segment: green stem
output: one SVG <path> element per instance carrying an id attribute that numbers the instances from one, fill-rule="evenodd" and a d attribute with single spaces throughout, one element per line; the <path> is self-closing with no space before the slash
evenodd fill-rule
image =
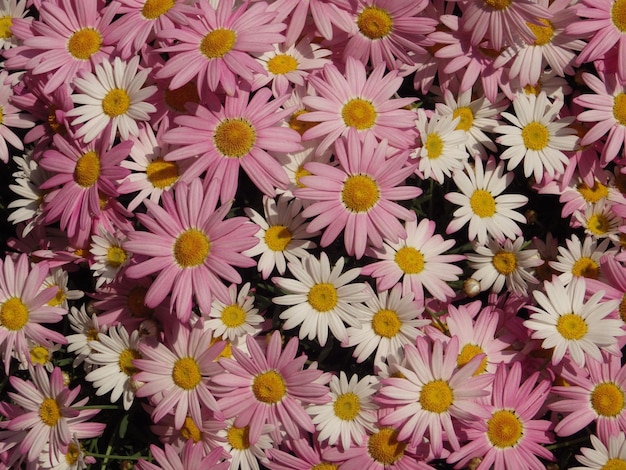
<path id="1" fill-rule="evenodd" d="M 138 456 L 127 456 L 113 455 L 108 453 L 106 454 L 95 453 L 89 452 L 85 452 L 85 456 L 90 456 L 96 458 L 102 458 L 110 460 L 131 460 L 135 461 L 140 459 L 149 460 L 149 457 L 140 455 Z"/>
<path id="2" fill-rule="evenodd" d="M 589 442 L 589 438 L 588 436 L 584 436 L 579 438 L 567 441 L 561 442 L 546 446 L 547 449 L 552 451 L 561 448 L 570 447 L 574 445 L 586 442 Z"/>
<path id="3" fill-rule="evenodd" d="M 122 407 L 117 405 L 84 405 L 86 406 L 73 407 L 73 409 L 78 410 L 88 410 L 92 409 L 107 410 L 118 410 L 122 409 Z"/>

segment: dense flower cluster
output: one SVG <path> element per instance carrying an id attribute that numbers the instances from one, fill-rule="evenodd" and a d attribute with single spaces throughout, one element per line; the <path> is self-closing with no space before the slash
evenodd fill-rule
<path id="1" fill-rule="evenodd" d="M 553 461 L 563 468 L 626 469 L 626 324 L 626 0 L 0 0 L 0 158 L 8 184 L 0 193 L 2 211 L 14 232 L 5 238 L 0 259 L 0 369 L 7 378 L 0 381 L 0 468 L 75 470 L 126 459 L 140 469 L 304 470 L 543 469 Z"/>

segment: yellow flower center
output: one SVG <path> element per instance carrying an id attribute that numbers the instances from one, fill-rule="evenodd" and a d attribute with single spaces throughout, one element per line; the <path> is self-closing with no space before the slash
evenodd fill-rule
<path id="1" fill-rule="evenodd" d="M 107 93 L 102 102 L 102 108 L 104 113 L 111 118 L 121 115 L 126 113 L 130 106 L 131 102 L 129 95 L 124 89 L 114 88 Z"/>
<path id="2" fill-rule="evenodd" d="M 318 124 L 317 122 L 313 122 L 305 121 L 298 119 L 298 117 L 309 112 L 305 109 L 301 109 L 292 114 L 289 120 L 288 124 L 289 128 L 290 128 L 296 131 L 302 136 L 305 132 Z"/>
<path id="3" fill-rule="evenodd" d="M 107 264 L 115 268 L 117 268 L 123 265 L 127 258 L 127 254 L 121 247 L 117 246 L 110 246 L 107 251 Z"/>
<path id="4" fill-rule="evenodd" d="M 390 465 L 396 462 L 402 457 L 407 446 L 407 443 L 403 441 L 398 441 L 398 431 L 394 429 L 385 427 L 373 434 L 369 437 L 367 447 L 369 455 L 376 461 L 385 465 Z"/>
<path id="5" fill-rule="evenodd" d="M 83 28 L 73 33 L 69 39 L 67 45 L 68 52 L 76 59 L 83 60 L 87 60 L 94 54 L 100 50 L 102 43 L 102 37 L 100 33 L 92 28 Z"/>
<path id="6" fill-rule="evenodd" d="M 145 305 L 145 297 L 148 289 L 145 287 L 140 285 L 136 285 L 130 290 L 128 294 L 126 303 L 129 310 L 132 316 L 142 318 L 150 316 L 153 312 L 153 309 L 149 308 Z"/>
<path id="7" fill-rule="evenodd" d="M 538 18 L 538 21 L 542 24 L 540 25 L 528 22 L 526 23 L 529 28 L 536 38 L 533 45 L 538 46 L 542 46 L 550 43 L 554 35 L 554 27 L 552 23 L 548 20 L 543 18 Z"/>
<path id="8" fill-rule="evenodd" d="M 223 156 L 231 158 L 240 158 L 246 155 L 252 148 L 256 140 L 256 133 L 255 129 L 249 121 L 243 118 L 235 118 L 233 119 L 225 119 L 216 127 L 213 138 L 215 146 Z"/>
<path id="9" fill-rule="evenodd" d="M 89 151 L 80 157 L 77 162 L 74 172 L 74 181 L 80 186 L 87 189 L 96 183 L 100 175 L 101 165 L 99 157 L 95 151 Z"/>
<path id="10" fill-rule="evenodd" d="M 268 71 L 274 75 L 281 75 L 286 74 L 293 71 L 297 69 L 298 65 L 298 61 L 292 56 L 287 54 L 278 54 L 270 59 L 267 64 Z"/>
<path id="11" fill-rule="evenodd" d="M 377 203 L 380 197 L 379 187 L 374 179 L 367 175 L 350 175 L 344 182 L 341 193 L 342 201 L 346 208 L 352 212 L 367 212 Z"/>
<path id="12" fill-rule="evenodd" d="M 333 405 L 335 415 L 340 419 L 346 421 L 351 421 L 356 418 L 361 408 L 359 397 L 355 393 L 349 392 L 338 396 Z"/>
<path id="13" fill-rule="evenodd" d="M 604 382 L 595 386 L 590 397 L 591 405 L 598 415 L 605 417 L 615 417 L 619 415 L 624 408 L 624 393 L 622 389 L 612 382 Z"/>
<path id="14" fill-rule="evenodd" d="M 249 425 L 241 428 L 232 426 L 227 430 L 227 439 L 232 448 L 238 450 L 245 450 L 250 447 L 249 434 Z"/>
<path id="15" fill-rule="evenodd" d="M 3 122 L 3 120 L 4 116 L 2 107 L 0 107 L 0 124 L 4 123 Z"/>
<path id="16" fill-rule="evenodd" d="M 65 455 L 65 459 L 68 465 L 70 466 L 74 466 L 77 462 L 79 458 L 80 454 L 80 448 L 72 442 L 68 445 L 67 451 Z"/>
<path id="17" fill-rule="evenodd" d="M 25 326 L 29 318 L 29 313 L 28 309 L 21 299 L 13 296 L 5 301 L 0 309 L 0 326 L 12 331 L 19 331 Z"/>
<path id="18" fill-rule="evenodd" d="M 292 239 L 292 234 L 289 229 L 285 226 L 281 225 L 275 225 L 268 228 L 265 233 L 264 239 L 269 249 L 276 252 L 280 252 L 284 251 Z"/>
<path id="19" fill-rule="evenodd" d="M 166 105 L 178 112 L 183 113 L 187 112 L 185 105 L 188 103 L 199 103 L 200 101 L 197 89 L 197 85 L 193 82 L 189 82 L 182 86 L 174 90 L 166 89 L 165 92 L 164 97 Z"/>
<path id="20" fill-rule="evenodd" d="M 422 409 L 430 412 L 439 414 L 447 411 L 454 401 L 454 397 L 453 392 L 448 383 L 441 379 L 437 379 L 425 384 L 422 388 L 419 400 Z"/>
<path id="21" fill-rule="evenodd" d="M 473 344 L 467 343 L 469 344 L 464 345 L 457 357 L 457 364 L 459 368 L 463 367 L 468 363 L 476 356 L 480 354 L 484 354 L 483 350 L 480 346 Z M 477 369 L 473 374 L 475 376 L 479 375 L 485 372 L 487 367 L 487 356 L 485 356 Z"/>
<path id="22" fill-rule="evenodd" d="M 606 464 L 604 464 L 601 468 L 601 470 L 626 470 L 626 460 L 617 458 L 613 458 L 608 460 L 607 460 Z"/>
<path id="23" fill-rule="evenodd" d="M 495 268 L 500 274 L 504 275 L 508 275 L 512 274 L 515 270 L 517 266 L 517 259 L 514 253 L 506 251 L 499 251 L 493 258 L 492 263 Z"/>
<path id="24" fill-rule="evenodd" d="M 456 129 L 458 130 L 469 131 L 473 125 L 474 115 L 472 109 L 469 107 L 459 107 L 453 111 L 453 118 L 461 117 L 457 125 Z"/>
<path id="25" fill-rule="evenodd" d="M 309 176 L 312 174 L 307 170 L 301 165 L 302 166 L 299 166 L 295 173 L 294 178 L 297 186 L 301 188 L 307 187 L 302 183 L 300 182 L 301 178 L 305 176 Z"/>
<path id="26" fill-rule="evenodd" d="M 387 309 L 382 309 L 377 311 L 372 320 L 372 329 L 377 335 L 388 338 L 392 338 L 396 336 L 402 327 L 402 322 L 395 311 Z"/>
<path id="27" fill-rule="evenodd" d="M 172 378 L 175 385 L 185 390 L 191 390 L 197 387 L 201 383 L 202 377 L 199 365 L 195 359 L 191 357 L 185 357 L 177 360 L 174 364 L 172 372 Z"/>
<path id="28" fill-rule="evenodd" d="M 253 379 L 252 390 L 254 395 L 257 400 L 267 404 L 275 404 L 281 401 L 287 392 L 286 385 L 282 376 L 276 370 L 270 370 L 259 374 Z"/>
<path id="29" fill-rule="evenodd" d="M 237 304 L 233 304 L 225 307 L 222 311 L 221 316 L 221 320 L 224 325 L 231 328 L 239 327 L 245 323 L 246 316 L 246 312 Z"/>
<path id="30" fill-rule="evenodd" d="M 39 409 L 39 415 L 43 423 L 51 427 L 56 425 L 61 417 L 61 411 L 59 406 L 55 399 L 48 397 L 43 400 L 43 401 Z"/>
<path id="31" fill-rule="evenodd" d="M 425 264 L 424 256 L 420 251 L 413 247 L 406 246 L 399 249 L 395 254 L 394 259 L 399 268 L 406 274 L 417 274 L 423 271 Z"/>
<path id="32" fill-rule="evenodd" d="M 357 18 L 357 25 L 361 33 L 370 39 L 380 39 L 389 35 L 393 27 L 393 20 L 390 14 L 385 10 L 375 6 L 369 6 L 364 8 Z"/>
<path id="33" fill-rule="evenodd" d="M 618 30 L 623 33 L 626 32 L 626 0 L 615 0 L 611 8 L 611 18 L 613 23 Z"/>
<path id="34" fill-rule="evenodd" d="M 496 203 L 494 198 L 490 192 L 482 189 L 477 189 L 479 190 L 475 190 L 470 198 L 470 206 L 473 212 L 477 215 L 482 218 L 488 217 L 492 217 L 496 212 Z"/>
<path id="35" fill-rule="evenodd" d="M 133 359 L 142 359 L 142 356 L 138 350 L 129 348 L 126 348 L 120 353 L 118 363 L 120 370 L 128 376 L 132 376 L 140 370 L 132 364 Z"/>
<path id="36" fill-rule="evenodd" d="M 535 85 L 528 84 L 524 86 L 524 90 L 525 94 L 538 96 L 541 91 L 541 84 L 539 83 L 533 84 Z"/>
<path id="37" fill-rule="evenodd" d="M 622 297 L 621 301 L 618 308 L 618 312 L 621 319 L 626 323 L 626 295 L 625 293 Z"/>
<path id="38" fill-rule="evenodd" d="M 597 236 L 601 236 L 606 234 L 610 229 L 610 222 L 608 217 L 605 214 L 600 213 L 596 214 L 592 214 L 587 222 L 587 229 Z"/>
<path id="39" fill-rule="evenodd" d="M 179 170 L 176 162 L 168 161 L 164 161 L 163 158 L 157 158 L 148 164 L 146 171 L 147 177 L 150 182 L 155 188 L 162 189 L 166 188 L 174 184 L 179 179 Z"/>
<path id="40" fill-rule="evenodd" d="M 8 39 L 12 37 L 13 35 L 12 30 L 11 32 L 12 22 L 12 17 L 10 16 L 4 16 L 0 17 L 0 38 L 4 39 Z"/>
<path id="41" fill-rule="evenodd" d="M 88 342 L 93 341 L 97 341 L 98 339 L 99 332 L 98 330 L 94 328 L 90 328 L 85 334 L 86 338 Z"/>
<path id="42" fill-rule="evenodd" d="M 334 464 L 325 462 L 321 462 L 321 463 L 315 465 L 311 467 L 311 470 L 337 470 L 338 466 Z"/>
<path id="43" fill-rule="evenodd" d="M 212 31 L 205 35 L 200 44 L 199 48 L 201 53 L 205 55 L 209 59 L 222 58 L 233 49 L 237 37 L 235 32 L 229 29 L 220 28 Z"/>
<path id="44" fill-rule="evenodd" d="M 597 279 L 599 274 L 599 265 L 592 259 L 588 257 L 582 257 L 575 262 L 573 266 L 571 271 L 573 275 L 579 277 L 581 276 L 587 278 L 593 279 Z"/>
<path id="45" fill-rule="evenodd" d="M 49 301 L 48 301 L 47 305 L 56 307 L 57 306 L 62 305 L 66 298 L 65 291 L 57 286 L 57 291 L 54 297 Z"/>
<path id="46" fill-rule="evenodd" d="M 519 442 L 523 435 L 524 431 L 524 426 L 514 412 L 507 410 L 497 410 L 487 422 L 487 436 L 492 445 L 501 449 L 515 446 Z"/>
<path id="47" fill-rule="evenodd" d="M 190 416 L 186 416 L 184 423 L 180 431 L 181 436 L 186 440 L 191 440 L 195 443 L 199 442 L 202 438 L 202 433 L 198 427 Z"/>
<path id="48" fill-rule="evenodd" d="M 586 202 L 593 203 L 597 203 L 600 199 L 608 197 L 609 193 L 607 186 L 604 185 L 596 180 L 591 188 L 584 183 L 579 183 L 576 188 Z"/>
<path id="49" fill-rule="evenodd" d="M 522 130 L 522 136 L 525 147 L 536 151 L 541 150 L 547 146 L 549 142 L 549 133 L 547 127 L 539 122 L 534 121 L 526 125 Z"/>
<path id="50" fill-rule="evenodd" d="M 307 301 L 316 311 L 321 313 L 331 311 L 337 304 L 338 298 L 336 289 L 331 283 L 318 283 L 311 287 L 307 296 Z"/>
<path id="51" fill-rule="evenodd" d="M 484 0 L 484 3 L 488 6 L 496 10 L 500 10 L 501 11 L 506 9 L 511 5 L 512 1 L 513 0 Z"/>
<path id="52" fill-rule="evenodd" d="M 588 327 L 584 319 L 580 316 L 573 313 L 571 313 L 560 316 L 556 325 L 556 329 L 562 337 L 568 340 L 579 340 L 585 336 L 588 330 Z"/>
<path id="53" fill-rule="evenodd" d="M 182 268 L 188 268 L 197 266 L 205 262 L 210 252 L 211 244 L 205 233 L 200 230 L 195 228 L 191 228 L 179 235 L 175 242 L 173 250 L 175 260 Z"/>
<path id="54" fill-rule="evenodd" d="M 49 106 L 48 111 L 47 124 L 53 132 L 64 136 L 67 132 L 63 124 L 58 121 L 56 115 L 56 111 L 58 108 L 54 106 Z M 1 118 L 1 112 L 0 115 L 0 125 L 2 121 Z"/>
<path id="55" fill-rule="evenodd" d="M 626 126 L 626 94 L 622 92 L 618 95 L 614 99 L 613 109 L 612 109 L 614 117 L 619 124 Z M 624 4 L 626 5 L 626 0 L 624 0 Z"/>
<path id="56" fill-rule="evenodd" d="M 341 112 L 342 117 L 346 126 L 354 128 L 358 130 L 364 130 L 373 127 L 376 121 L 377 115 L 376 109 L 371 102 L 360 98 L 353 98 L 344 105 Z"/>
<path id="57" fill-rule="evenodd" d="M 49 350 L 45 347 L 41 345 L 37 345 L 30 349 L 30 353 L 31 363 L 36 364 L 45 365 L 48 361 L 50 357 Z"/>
<path id="58" fill-rule="evenodd" d="M 174 0 L 146 0 L 142 9 L 142 14 L 144 18 L 151 20 L 157 19 L 157 18 L 166 13 L 174 6 Z"/>
<path id="59" fill-rule="evenodd" d="M 427 150 L 427 157 L 430 159 L 436 159 L 440 157 L 443 153 L 444 147 L 444 143 L 439 134 L 435 133 L 429 133 L 423 147 Z"/>

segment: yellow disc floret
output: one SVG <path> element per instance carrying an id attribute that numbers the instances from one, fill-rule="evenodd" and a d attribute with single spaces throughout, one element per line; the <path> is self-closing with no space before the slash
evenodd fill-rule
<path id="1" fill-rule="evenodd" d="M 371 102 L 360 98 L 353 98 L 346 103 L 342 108 L 341 115 L 346 126 L 354 128 L 358 130 L 364 130 L 369 129 L 375 125 L 377 116 L 377 113 L 375 108 Z"/>
<path id="2" fill-rule="evenodd" d="M 482 189 L 477 189 L 479 190 L 475 190 L 470 198 L 470 206 L 473 212 L 477 215 L 482 218 L 488 217 L 492 217 L 496 212 L 496 203 L 494 198 L 490 192 Z"/>
<path id="3" fill-rule="evenodd" d="M 487 422 L 487 437 L 493 446 L 502 449 L 515 446 L 523 436 L 524 428 L 522 423 L 513 411 L 506 410 L 497 410 Z"/>
<path id="4" fill-rule="evenodd" d="M 11 297 L 4 302 L 0 308 L 0 326 L 2 326 L 8 330 L 13 331 L 19 331 L 27 324 L 29 317 L 29 311 L 26 305 L 17 297 Z"/>
<path id="5" fill-rule="evenodd" d="M 101 165 L 99 157 L 95 151 L 89 151 L 80 157 L 77 162 L 74 172 L 74 180 L 80 187 L 87 188 L 93 186 L 97 181 L 100 175 Z"/>
<path id="6" fill-rule="evenodd" d="M 221 28 L 212 31 L 205 35 L 202 40 L 199 47 L 200 51 L 209 59 L 222 58 L 229 52 L 232 50 L 236 42 L 237 37 L 235 32 L 229 29 Z"/>
<path id="7" fill-rule="evenodd" d="M 178 236 L 175 242 L 173 250 L 173 254 L 176 261 L 181 267 L 186 268 L 194 267 L 204 263 L 210 252 L 211 243 L 205 233 L 195 227 L 187 230 Z"/>
<path id="8" fill-rule="evenodd" d="M 287 54 L 278 54 L 270 59 L 267 63 L 268 71 L 274 75 L 283 75 L 292 72 L 297 69 L 298 65 L 298 61 L 292 56 Z"/>
<path id="9" fill-rule="evenodd" d="M 270 370 L 259 374 L 253 379 L 252 390 L 254 395 L 257 400 L 267 404 L 275 404 L 281 401 L 286 394 L 287 390 L 284 380 L 280 373 L 274 370 Z"/>
<path id="10" fill-rule="evenodd" d="M 174 0 L 146 0 L 142 9 L 142 13 L 143 17 L 150 20 L 154 20 L 158 18 L 162 15 L 168 12 L 175 4 Z"/>
<path id="11" fill-rule="evenodd" d="M 548 129 L 545 125 L 535 121 L 533 121 L 526 125 L 522 130 L 522 136 L 524 144 L 527 149 L 535 150 L 536 151 L 541 150 L 548 146 L 550 137 Z"/>
<path id="12" fill-rule="evenodd" d="M 265 242 L 270 250 L 277 252 L 283 252 L 288 246 L 292 239 L 292 234 L 290 230 L 285 226 L 281 225 L 273 225 L 266 230 L 264 238 Z"/>
<path id="13" fill-rule="evenodd" d="M 118 88 L 114 88 L 107 93 L 102 102 L 102 108 L 104 113 L 111 118 L 125 114 L 129 109 L 131 102 L 130 97 L 126 91 L 126 90 Z"/>
<path id="14" fill-rule="evenodd" d="M 595 386 L 590 397 L 591 405 L 597 414 L 604 417 L 610 417 L 612 418 L 620 415 L 624 408 L 625 400 L 624 393 L 622 389 L 612 382 L 604 382 Z"/>
<path id="15" fill-rule="evenodd" d="M 243 118 L 232 118 L 221 121 L 215 129 L 213 138 L 216 149 L 225 157 L 234 158 L 240 158 L 248 154 L 256 141 L 256 133 L 255 129 L 249 121 Z"/>
<path id="16" fill-rule="evenodd" d="M 436 379 L 424 385 L 420 393 L 419 403 L 423 409 L 430 412 L 439 414 L 447 411 L 454 402 L 454 394 L 448 383 L 444 380 L 440 379 Z"/>
<path id="17" fill-rule="evenodd" d="M 406 274 L 418 274 L 423 271 L 425 264 L 425 260 L 423 255 L 420 251 L 413 247 L 406 246 L 399 249 L 396 253 L 394 259 L 399 268 Z"/>
<path id="18" fill-rule="evenodd" d="M 307 298 L 308 303 L 318 312 L 324 313 L 330 311 L 337 305 L 338 297 L 336 288 L 331 283 L 317 283 L 310 288 Z"/>
<path id="19" fill-rule="evenodd" d="M 376 205 L 380 197 L 379 187 L 374 179 L 367 175 L 360 174 L 358 175 L 351 175 L 344 181 L 341 193 L 342 202 L 349 211 L 354 212 L 366 212 Z"/>
<path id="20" fill-rule="evenodd" d="M 494 267 L 500 274 L 505 275 L 510 275 L 516 270 L 517 266 L 517 259 L 515 253 L 510 252 L 506 251 L 500 251 L 495 254 L 493 258 L 492 263 Z"/>
<path id="21" fill-rule="evenodd" d="M 395 337 L 401 329 L 402 323 L 398 315 L 394 310 L 386 309 L 381 309 L 375 313 L 372 319 L 372 328 L 375 334 L 382 337 L 391 338 Z"/>
<path id="22" fill-rule="evenodd" d="M 172 161 L 166 161 L 162 158 L 157 158 L 149 163 L 146 169 L 147 178 L 154 188 L 164 189 L 174 184 L 179 179 L 179 171 L 177 163 Z"/>
<path id="23" fill-rule="evenodd" d="M 92 28 L 84 28 L 73 33 L 68 40 L 67 47 L 68 52 L 76 59 L 83 60 L 87 60 L 94 54 L 100 50 L 102 43 L 102 37 L 99 32 Z"/>
<path id="24" fill-rule="evenodd" d="M 346 421 L 352 421 L 357 417 L 361 408 L 359 396 L 352 392 L 348 392 L 338 396 L 333 405 L 334 414 L 340 419 Z"/>
<path id="25" fill-rule="evenodd" d="M 385 10 L 375 6 L 366 6 L 357 17 L 357 25 L 361 33 L 368 38 L 373 40 L 383 38 L 389 35 L 393 28 L 393 20 L 390 14 Z"/>
<path id="26" fill-rule="evenodd" d="M 61 411 L 59 406 L 57 402 L 54 398 L 48 397 L 43 400 L 43 401 L 39 409 L 39 415 L 43 423 L 51 427 L 56 425 L 61 417 Z"/>
<path id="27" fill-rule="evenodd" d="M 185 390 L 191 390 L 196 388 L 202 381 L 202 374 L 199 365 L 195 359 L 191 357 L 185 357 L 177 360 L 174 364 L 172 371 L 172 378 L 175 385 Z"/>
<path id="28" fill-rule="evenodd" d="M 385 427 L 370 436 L 368 440 L 367 449 L 370 456 L 376 461 L 384 465 L 390 465 L 396 462 L 402 457 L 407 446 L 407 443 L 403 441 L 398 441 L 398 431 L 394 429 Z"/>
<path id="29" fill-rule="evenodd" d="M 579 315 L 570 312 L 569 314 L 561 315 L 557 321 L 556 328 L 559 334 L 564 338 L 568 340 L 580 340 L 587 334 L 588 326 L 583 318 Z"/>

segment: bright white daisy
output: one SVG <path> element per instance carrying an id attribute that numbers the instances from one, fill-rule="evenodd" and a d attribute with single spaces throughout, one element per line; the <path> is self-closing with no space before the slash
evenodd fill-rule
<path id="1" fill-rule="evenodd" d="M 36 342 L 31 340 L 27 340 L 30 353 L 28 357 L 19 364 L 19 368 L 22 370 L 27 370 L 35 366 L 41 366 L 45 368 L 49 374 L 51 373 L 54 367 L 52 360 L 54 353 L 61 348 L 60 344 Z"/>
<path id="2" fill-rule="evenodd" d="M 597 203 L 588 205 L 583 212 L 578 211 L 574 213 L 574 216 L 582 226 L 587 234 L 597 239 L 609 238 L 615 242 L 620 244 L 620 233 L 619 229 L 623 224 L 623 219 L 613 211 L 611 202 L 601 198 Z"/>
<path id="3" fill-rule="evenodd" d="M 359 327 L 366 311 L 361 303 L 370 298 L 365 283 L 352 283 L 361 273 L 361 268 L 354 268 L 342 273 L 345 262 L 341 257 L 332 268 L 326 252 L 322 252 L 319 260 L 312 255 L 308 255 L 301 260 L 295 259 L 288 263 L 289 270 L 296 279 L 284 278 L 273 278 L 274 283 L 281 289 L 289 294 L 273 298 L 275 304 L 291 306 L 280 314 L 280 318 L 285 321 L 282 328 L 290 329 L 300 326 L 299 338 L 312 340 L 316 339 L 321 346 L 326 345 L 329 330 L 336 339 L 344 343 L 349 340 L 344 322 L 353 327 Z"/>
<path id="4" fill-rule="evenodd" d="M 534 268 L 544 263 L 536 249 L 523 249 L 524 240 L 521 236 L 512 241 L 507 239 L 502 242 L 490 239 L 486 246 L 474 244 L 474 253 L 467 253 L 470 268 L 477 270 L 471 276 L 480 282 L 481 292 L 490 289 L 496 293 L 500 293 L 506 284 L 507 291 L 526 296 L 528 283 L 535 284 L 539 282 L 534 275 Z"/>
<path id="5" fill-rule="evenodd" d="M 622 328 L 623 320 L 616 318 L 607 318 L 619 306 L 620 299 L 601 301 L 605 291 L 596 292 L 585 302 L 586 281 L 582 278 L 575 279 L 565 286 L 561 279 L 556 277 L 550 282 L 544 282 L 545 294 L 539 290 L 532 292 L 538 306 L 526 307 L 534 312 L 523 325 L 532 331 L 532 338 L 543 340 L 542 349 L 553 349 L 552 358 L 552 365 L 559 364 L 567 352 L 576 364 L 583 368 L 589 357 L 602 362 L 601 349 L 614 354 L 620 354 L 617 345 L 617 338 L 626 334 Z"/>
<path id="6" fill-rule="evenodd" d="M 11 28 L 13 25 L 13 20 L 17 18 L 24 18 L 27 12 L 26 9 L 27 0 L 4 0 L 0 2 L 0 49 L 8 49 L 18 45 L 18 41 L 12 33 Z"/>
<path id="7" fill-rule="evenodd" d="M 577 455 L 576 459 L 584 466 L 574 467 L 570 470 L 602 470 L 612 468 L 618 469 L 621 467 L 626 468 L 626 436 L 622 431 L 617 434 L 609 436 L 606 445 L 595 435 L 590 436 L 592 448 L 588 448 L 584 447 L 580 449 L 581 455 Z"/>
<path id="8" fill-rule="evenodd" d="M 234 424 L 235 419 L 226 419 L 224 428 L 216 433 L 217 437 L 224 440 L 222 447 L 231 455 L 229 470 L 260 470 L 259 462 L 266 463 L 267 459 L 265 455 L 265 450 L 273 447 L 274 444 L 269 434 L 273 428 L 273 426 L 265 424 L 258 439 L 254 442 L 250 440 L 249 430 L 249 426 L 237 427 Z"/>
<path id="9" fill-rule="evenodd" d="M 100 334 L 97 341 L 91 343 L 92 352 L 86 360 L 96 367 L 86 375 L 85 380 L 92 382 L 98 396 L 111 392 L 111 402 L 115 404 L 122 396 L 123 409 L 128 410 L 134 401 L 136 386 L 132 376 L 139 371 L 132 361 L 143 357 L 139 351 L 140 336 L 139 331 L 135 329 L 130 336 L 126 329 L 120 324 L 108 330 L 107 334 Z"/>
<path id="10" fill-rule="evenodd" d="M 497 152 L 497 147 L 485 132 L 492 132 L 499 122 L 493 118 L 506 109 L 507 105 L 503 101 L 493 104 L 483 95 L 472 101 L 472 87 L 459 93 L 456 99 L 453 93 L 447 88 L 443 93 L 444 102 L 435 104 L 437 114 L 443 116 L 450 115 L 454 118 L 460 118 L 455 129 L 464 131 L 466 137 L 465 146 L 469 154 L 474 157 L 478 156 L 483 159 L 487 158 L 486 149 L 492 152 Z"/>
<path id="11" fill-rule="evenodd" d="M 509 238 L 513 239 L 522 235 L 521 229 L 517 223 L 526 223 L 526 218 L 520 213 L 514 210 L 525 205 L 528 201 L 526 196 L 514 194 L 501 194 L 510 185 L 514 177 L 513 173 L 504 173 L 504 163 L 499 161 L 498 165 L 492 156 L 487 162 L 485 167 L 480 159 L 475 160 L 474 165 L 465 164 L 465 171 L 455 171 L 453 178 L 461 193 L 450 192 L 445 195 L 446 199 L 454 204 L 461 206 L 453 214 L 453 219 L 449 224 L 446 230 L 448 234 L 454 233 L 469 222 L 468 233 L 470 240 L 476 239 L 480 244 L 487 243 L 488 235 L 498 240 Z"/>
<path id="12" fill-rule="evenodd" d="M 76 300 L 81 298 L 85 295 L 83 291 L 76 289 L 69 289 L 68 285 L 69 277 L 68 272 L 61 267 L 56 267 L 51 269 L 43 283 L 42 290 L 49 287 L 57 287 L 58 290 L 55 296 L 48 303 L 48 305 L 57 307 L 59 306 L 65 309 L 69 309 L 68 304 L 68 300 Z"/>
<path id="13" fill-rule="evenodd" d="M 328 440 L 328 444 L 332 446 L 339 442 L 344 449 L 348 449 L 353 444 L 361 444 L 368 431 L 375 432 L 377 419 L 376 412 L 379 408 L 373 401 L 373 396 L 378 387 L 378 381 L 375 376 L 366 376 L 359 380 L 358 375 L 352 375 L 349 381 L 344 371 L 340 371 L 339 377 L 333 376 L 329 384 L 331 401 L 323 405 L 311 405 L 306 410 L 310 414 L 318 432 L 317 438 L 321 442 Z"/>
<path id="14" fill-rule="evenodd" d="M 299 199 L 290 200 L 284 196 L 279 196 L 277 201 L 272 198 L 264 197 L 263 202 L 265 218 L 251 208 L 245 208 L 246 215 L 260 228 L 255 235 L 259 240 L 258 244 L 243 253 L 250 257 L 261 255 L 256 266 L 266 280 L 275 268 L 281 275 L 285 273 L 286 262 L 293 258 L 302 258 L 308 255 L 308 251 L 318 246 L 309 239 L 318 236 L 319 232 L 310 233 L 306 231 L 307 223 L 305 218 L 301 215 L 302 205 Z"/>
<path id="15" fill-rule="evenodd" d="M 465 131 L 457 127 L 461 120 L 460 116 L 455 118 L 450 114 L 444 116 L 434 113 L 429 119 L 424 110 L 420 108 L 417 112 L 416 126 L 419 132 L 421 144 L 409 156 L 418 159 L 418 168 L 416 172 L 422 179 L 431 178 L 441 184 L 444 180 L 444 176 L 450 177 L 453 170 L 463 168 L 463 162 L 469 158 L 465 149 L 466 135 Z"/>
<path id="16" fill-rule="evenodd" d="M 65 336 L 68 342 L 67 351 L 76 355 L 72 365 L 75 368 L 82 363 L 93 352 L 92 343 L 97 342 L 101 334 L 106 334 L 107 329 L 106 325 L 99 325 L 96 313 L 88 314 L 85 308 L 85 304 L 82 304 L 80 308 L 71 307 L 68 317 L 71 329 L 76 333 Z M 90 363 L 85 363 L 85 369 L 89 371 L 92 367 Z"/>
<path id="17" fill-rule="evenodd" d="M 90 268 L 96 278 L 96 288 L 100 288 L 104 283 L 108 284 L 115 280 L 122 269 L 129 264 L 131 257 L 131 253 L 122 248 L 122 244 L 127 239 L 123 235 L 111 233 L 101 225 L 98 225 L 98 231 L 99 235 L 92 235 L 92 240 L 90 252 L 94 258 Z"/>
<path id="18" fill-rule="evenodd" d="M 237 294 L 237 285 L 231 285 L 228 290 L 231 301 L 226 303 L 214 298 L 211 310 L 209 314 L 210 319 L 205 319 L 205 328 L 213 330 L 213 337 L 220 337 L 225 340 L 233 341 L 246 335 L 251 335 L 256 336 L 262 329 L 261 323 L 265 320 L 262 316 L 258 314 L 259 309 L 253 308 L 255 298 L 250 293 L 250 283 L 245 283 Z"/>
<path id="19" fill-rule="evenodd" d="M 403 295 L 401 284 L 397 284 L 390 290 L 381 291 L 377 294 L 369 287 L 370 296 L 366 302 L 367 312 L 358 328 L 352 327 L 348 328 L 349 342 L 342 346 L 351 347 L 356 346 L 352 354 L 360 364 L 373 354 L 374 366 L 379 369 L 382 363 L 387 362 L 392 358 L 399 358 L 403 356 L 403 348 L 405 344 L 414 344 L 417 337 L 424 334 L 420 328 L 430 323 L 430 320 L 420 318 L 424 309 L 423 305 L 414 301 L 412 292 Z"/>
<path id="20" fill-rule="evenodd" d="M 157 86 L 142 87 L 148 75 L 149 70 L 137 71 L 140 57 L 137 55 L 127 62 L 122 61 L 119 57 L 114 58 L 113 64 L 106 60 L 95 66 L 95 74 L 88 74 L 81 78 L 74 78 L 74 84 L 81 93 L 73 94 L 71 97 L 75 104 L 83 105 L 66 112 L 68 117 L 75 117 L 71 125 L 82 124 L 76 133 L 76 137 L 83 137 L 84 143 L 89 143 L 108 128 L 111 142 L 115 139 L 118 129 L 122 140 L 128 140 L 130 135 L 138 136 L 139 130 L 136 121 L 146 121 L 150 120 L 149 113 L 156 112 L 156 107 L 144 101 L 156 92 Z"/>
<path id="21" fill-rule="evenodd" d="M 536 181 L 540 183 L 546 173 L 551 179 L 555 176 L 563 174 L 565 167 L 570 161 L 562 151 L 574 151 L 578 138 L 574 129 L 567 127 L 573 122 L 574 117 L 557 118 L 564 103 L 558 99 L 551 104 L 545 93 L 541 92 L 537 96 L 522 93 L 518 94 L 513 102 L 514 114 L 504 112 L 500 114 L 514 125 L 499 125 L 493 130 L 502 135 L 495 140 L 506 147 L 510 147 L 499 156 L 503 160 L 509 160 L 507 170 L 513 170 L 523 161 L 525 177 L 533 175 Z"/>
<path id="22" fill-rule="evenodd" d="M 605 239 L 599 242 L 590 236 L 586 236 L 583 242 L 575 234 L 569 239 L 565 240 L 566 246 L 558 246 L 558 253 L 556 261 L 549 261 L 549 266 L 561 274 L 557 275 L 564 284 L 568 284 L 573 278 L 582 277 L 593 279 L 601 279 L 600 258 L 605 254 L 615 255 L 616 249 L 608 249 L 610 239 Z"/>

